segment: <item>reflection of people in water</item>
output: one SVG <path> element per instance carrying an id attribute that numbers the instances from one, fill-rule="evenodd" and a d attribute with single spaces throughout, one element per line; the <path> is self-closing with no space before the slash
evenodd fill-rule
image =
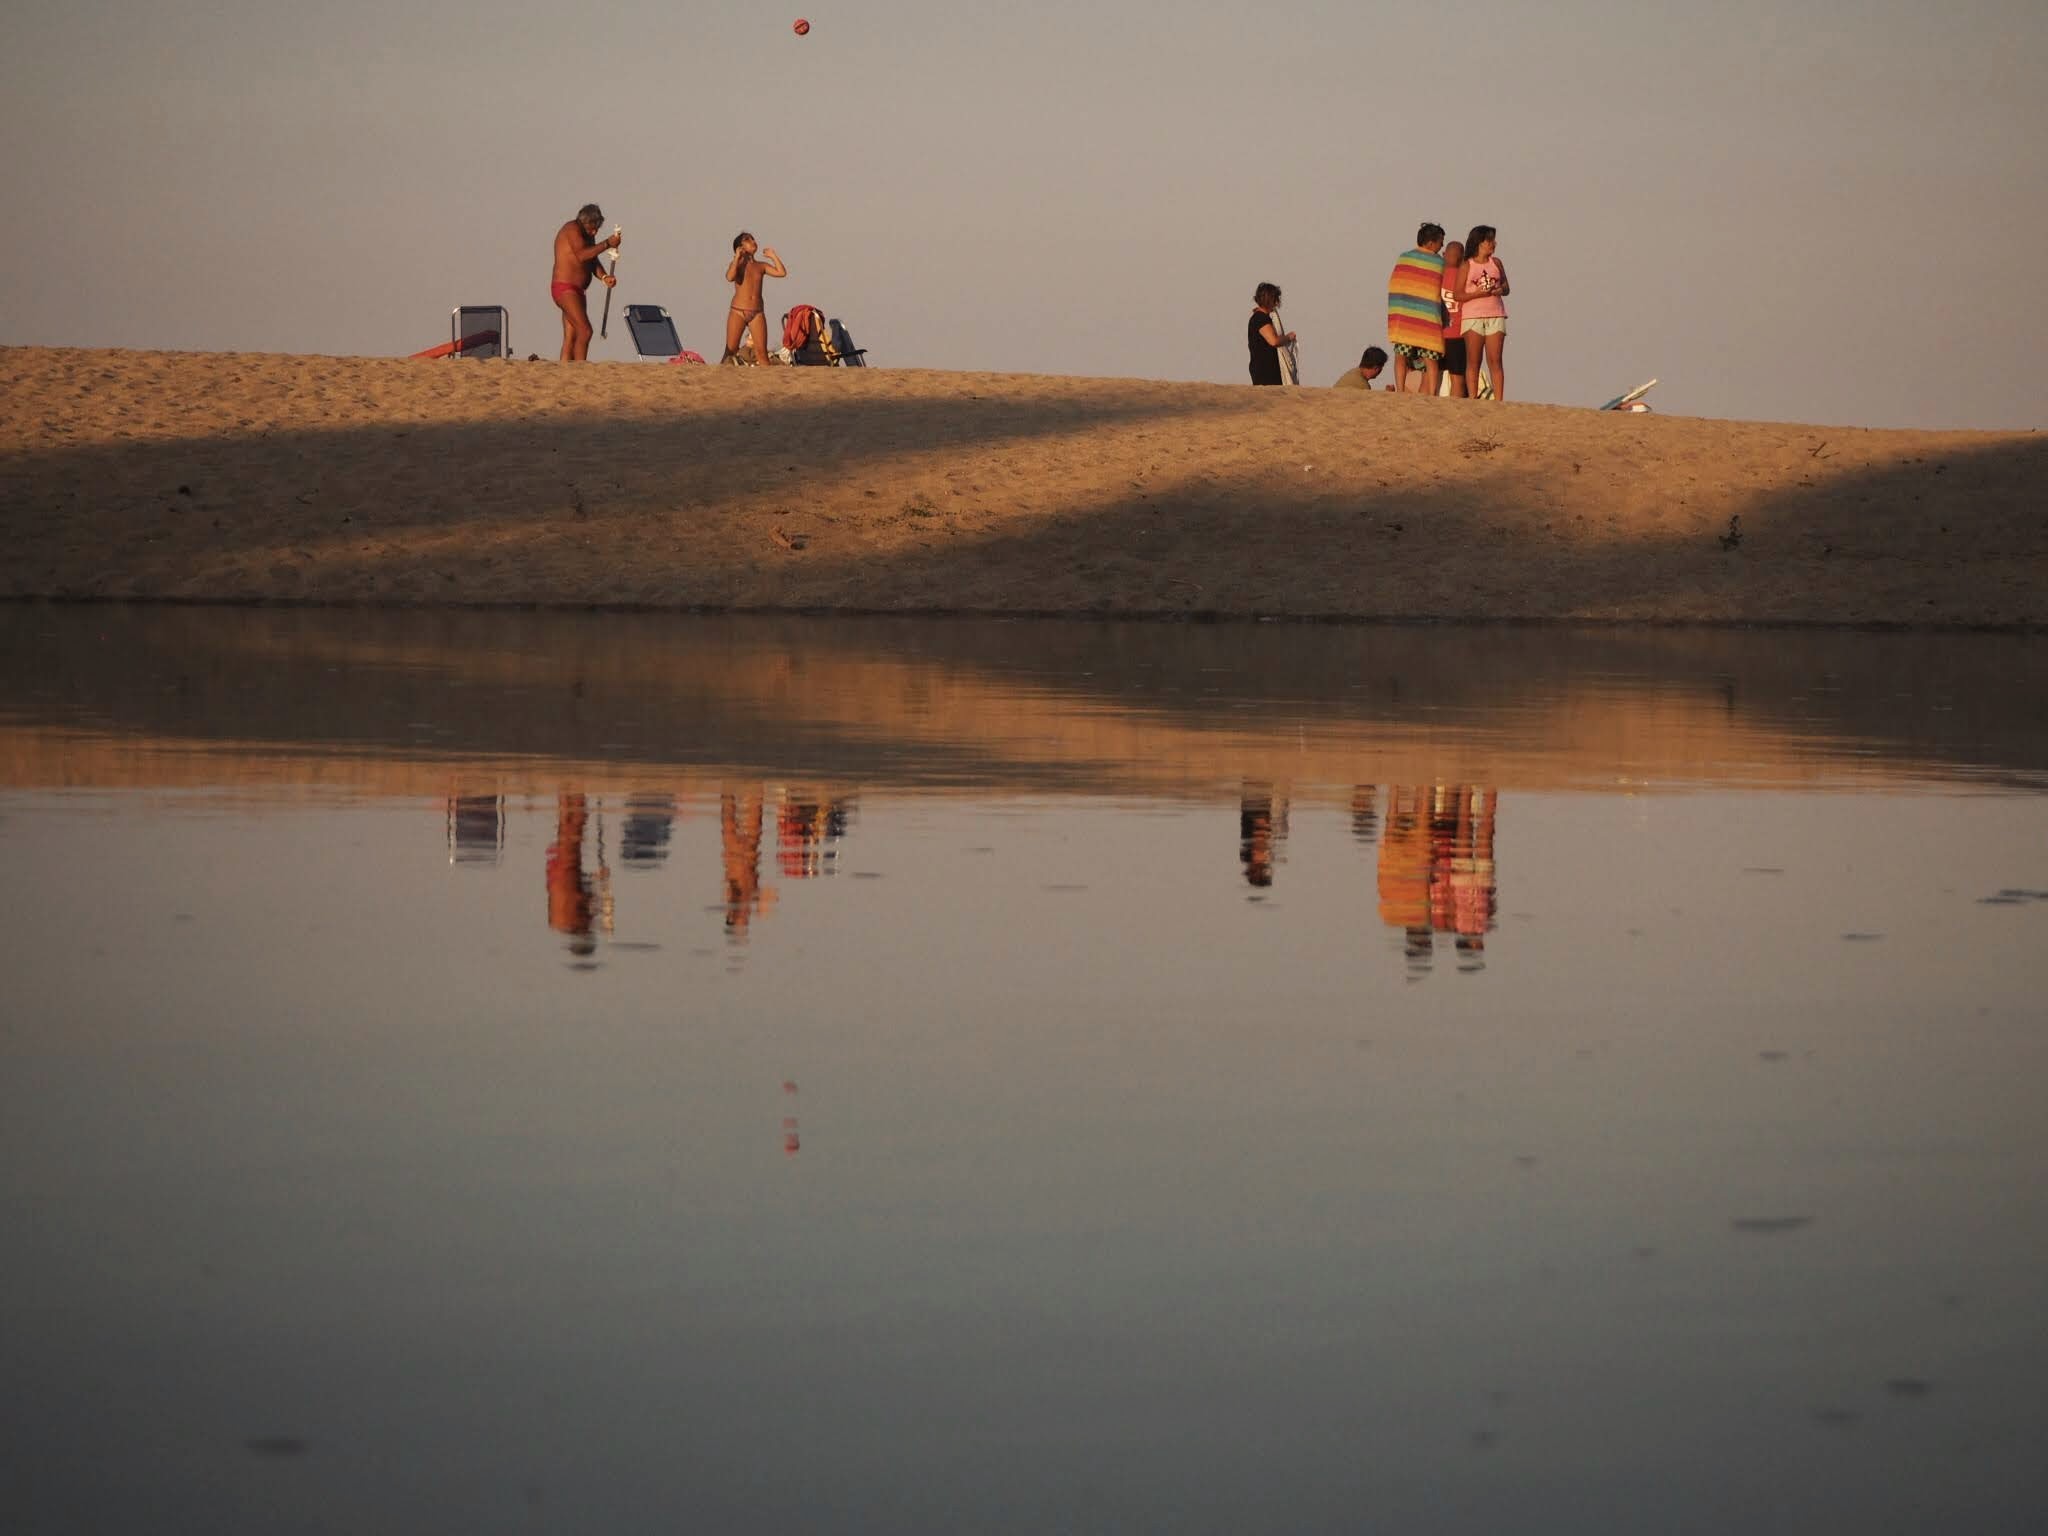
<path id="1" fill-rule="evenodd" d="M 1493 926 L 1496 891 L 1494 879 L 1493 846 L 1496 792 L 1469 787 L 1438 788 L 1432 822 L 1431 916 L 1437 928 L 1453 932 L 1461 970 L 1483 969 L 1484 936 Z"/>
<path id="2" fill-rule="evenodd" d="M 1272 886 L 1276 864 L 1284 859 L 1282 848 L 1287 834 L 1288 802 L 1284 795 L 1276 800 L 1269 785 L 1248 780 L 1241 789 L 1240 812 L 1240 857 L 1246 882 L 1257 890 Z"/>
<path id="3" fill-rule="evenodd" d="M 581 794 L 563 793 L 558 796 L 556 837 L 546 853 L 546 878 L 548 898 L 548 920 L 551 930 L 568 935 L 570 952 L 580 956 L 594 953 L 592 886 L 582 867 L 582 849 L 586 820 L 585 798 Z"/>
<path id="4" fill-rule="evenodd" d="M 1387 809 L 1381 832 L 1378 871 L 1379 910 L 1382 923 L 1404 930 L 1406 952 L 1412 971 L 1427 970 L 1434 949 L 1429 920 L 1429 852 L 1423 790 L 1389 787 Z"/>
<path id="5" fill-rule="evenodd" d="M 1370 845 L 1377 840 L 1379 823 L 1376 799 L 1376 785 L 1355 785 L 1351 805 L 1351 822 L 1354 839 L 1361 844 Z"/>
<path id="6" fill-rule="evenodd" d="M 1404 947 L 1412 972 L 1426 971 L 1432 962 L 1436 931 L 1451 933 L 1461 970 L 1482 969 L 1485 935 L 1493 928 L 1497 905 L 1494 851 L 1497 792 L 1469 786 L 1437 786 L 1433 788 L 1390 788 L 1388 811 L 1380 844 L 1379 881 L 1381 921 L 1404 930 Z"/>
<path id="7" fill-rule="evenodd" d="M 762 887 L 759 876 L 759 856 L 763 825 L 763 798 L 758 789 L 744 797 L 728 792 L 721 795 L 721 839 L 725 892 L 725 927 L 734 937 L 744 937 L 754 913 L 771 911 L 775 897 L 774 889 Z"/>
<path id="8" fill-rule="evenodd" d="M 846 832 L 854 802 L 850 799 L 834 799 L 800 791 L 785 791 L 777 812 L 778 869 L 788 879 L 814 878 L 832 873 L 837 854 L 836 845 Z"/>

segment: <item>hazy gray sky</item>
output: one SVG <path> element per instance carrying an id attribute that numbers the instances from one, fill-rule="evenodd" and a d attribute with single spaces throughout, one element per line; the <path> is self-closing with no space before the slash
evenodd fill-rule
<path id="1" fill-rule="evenodd" d="M 2048 426 L 2039 306 L 2018 291 L 2048 228 L 2038 157 L 2048 138 L 2048 7 L 2039 0 L 1810 0 L 1807 4 L 1469 0 L 1458 6 L 1047 0 L 1005 8 L 932 0 L 784 0 L 784 5 L 514 0 L 73 0 L 9 15 L 0 89 L 6 203 L 27 216 L 0 258 L 0 342 L 396 354 L 444 341 L 454 304 L 507 304 L 518 351 L 556 352 L 560 325 L 545 292 L 552 231 L 589 199 L 627 231 L 618 299 L 667 305 L 689 347 L 717 354 L 731 236 L 744 225 L 781 251 L 793 277 L 770 288 L 770 319 L 800 300 L 844 317 L 878 364 L 1243 381 L 1243 319 L 1258 280 L 1281 283 L 1310 382 L 1325 383 L 1384 333 L 1384 280 L 1419 221 L 1496 224 L 1513 285 L 1509 372 L 1518 398 L 1591 404 L 1655 375 L 1663 411 L 1869 425 Z M 617 320 L 596 357 L 630 354 Z"/>

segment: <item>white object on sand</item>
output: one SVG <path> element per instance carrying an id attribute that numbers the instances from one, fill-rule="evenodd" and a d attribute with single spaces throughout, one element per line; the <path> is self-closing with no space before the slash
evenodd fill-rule
<path id="1" fill-rule="evenodd" d="M 1599 408 L 1603 410 L 1620 410 L 1632 405 L 1658 383 L 1657 379 L 1653 379 L 1622 395 L 1616 397 Z"/>
<path id="2" fill-rule="evenodd" d="M 1299 386 L 1300 382 L 1298 359 L 1298 344 L 1286 341 L 1278 349 L 1283 385 Z M 1271 322 L 1277 335 L 1285 336 L 1286 331 L 1277 306 L 1271 313 Z"/>

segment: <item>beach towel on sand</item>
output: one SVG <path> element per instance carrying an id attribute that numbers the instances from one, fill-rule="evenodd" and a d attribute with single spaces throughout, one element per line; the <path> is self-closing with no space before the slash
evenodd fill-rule
<path id="1" fill-rule="evenodd" d="M 1441 255 L 1417 250 L 1410 250 L 1399 258 L 1390 277 L 1388 301 L 1388 333 L 1391 344 L 1442 353 L 1444 317 L 1441 299 L 1441 283 L 1444 265 Z"/>

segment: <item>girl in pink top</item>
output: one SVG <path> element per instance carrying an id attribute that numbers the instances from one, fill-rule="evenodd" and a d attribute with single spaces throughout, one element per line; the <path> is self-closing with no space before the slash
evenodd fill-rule
<path id="1" fill-rule="evenodd" d="M 1489 225 L 1472 228 L 1466 243 L 1466 259 L 1457 296 L 1466 337 L 1466 372 L 1467 394 L 1476 398 L 1479 392 L 1478 376 L 1482 360 L 1491 379 L 1493 396 L 1497 401 L 1506 399 L 1503 358 L 1507 321 L 1505 298 L 1510 290 L 1506 271 L 1496 254 L 1496 230 Z"/>

